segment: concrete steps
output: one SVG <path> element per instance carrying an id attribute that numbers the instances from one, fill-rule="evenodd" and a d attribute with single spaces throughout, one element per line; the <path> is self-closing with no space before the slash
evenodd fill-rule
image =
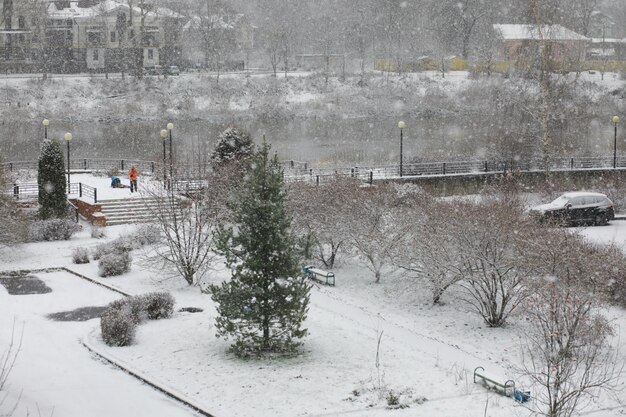
<path id="1" fill-rule="evenodd" d="M 156 213 L 160 212 L 159 207 L 170 202 L 165 198 L 161 199 L 157 198 L 132 198 L 128 199 L 104 200 L 98 202 L 101 207 L 101 214 L 105 217 L 107 226 L 135 223 L 145 223 L 154 221 Z M 175 200 L 175 205 L 180 205 L 179 200 Z"/>

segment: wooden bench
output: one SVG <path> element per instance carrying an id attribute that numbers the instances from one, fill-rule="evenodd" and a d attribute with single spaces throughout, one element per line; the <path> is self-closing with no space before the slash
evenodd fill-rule
<path id="1" fill-rule="evenodd" d="M 303 267 L 304 274 L 307 278 L 315 280 L 323 283 L 326 285 L 335 286 L 335 274 L 330 271 L 325 271 L 321 269 L 308 265 Z"/>

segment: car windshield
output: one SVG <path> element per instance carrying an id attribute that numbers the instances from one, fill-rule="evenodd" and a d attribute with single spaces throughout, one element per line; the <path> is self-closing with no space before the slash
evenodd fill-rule
<path id="1" fill-rule="evenodd" d="M 560 197 L 554 200 L 551 204 L 556 206 L 560 206 L 562 207 L 566 205 L 569 201 L 569 199 L 568 198 L 564 196 L 560 196 Z"/>

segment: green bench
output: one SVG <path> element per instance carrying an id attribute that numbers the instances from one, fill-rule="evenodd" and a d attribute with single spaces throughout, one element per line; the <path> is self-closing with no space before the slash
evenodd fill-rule
<path id="1" fill-rule="evenodd" d="M 483 367 L 477 367 L 474 371 L 474 384 L 479 379 L 485 387 L 495 390 L 505 396 L 514 397 L 515 393 L 515 382 L 512 380 L 505 380 L 500 377 L 486 372 Z"/>
<path id="2" fill-rule="evenodd" d="M 318 281 L 323 283 L 326 285 L 335 286 L 335 275 L 332 271 L 327 271 L 308 265 L 303 267 L 303 272 L 306 277 L 310 279 Z"/>

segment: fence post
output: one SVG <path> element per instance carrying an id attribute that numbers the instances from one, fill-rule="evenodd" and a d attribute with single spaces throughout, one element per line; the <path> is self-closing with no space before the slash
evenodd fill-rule
<path id="1" fill-rule="evenodd" d="M 12 171 L 13 171 L 13 163 L 11 162 L 9 162 L 9 170 Z"/>
<path id="2" fill-rule="evenodd" d="M 445 175 L 446 175 L 446 165 L 445 161 L 442 165 L 442 174 Z"/>
<path id="3" fill-rule="evenodd" d="M 354 177 L 354 168 L 351 168 L 351 177 Z"/>
<path id="4" fill-rule="evenodd" d="M 82 182 L 79 182 L 79 197 L 82 197 Z"/>
<path id="5" fill-rule="evenodd" d="M 19 186 L 16 184 L 14 184 L 13 190 L 14 198 L 19 200 Z"/>
<path id="6" fill-rule="evenodd" d="M 485 172 L 489 172 L 488 166 L 488 162 L 486 160 L 484 164 Z"/>
<path id="7" fill-rule="evenodd" d="M 308 168 L 308 164 L 306 161 L 304 164 L 304 169 L 307 170 Z"/>
<path id="8" fill-rule="evenodd" d="M 370 171 L 369 174 L 369 184 L 372 185 L 373 183 L 373 171 Z"/>
<path id="9" fill-rule="evenodd" d="M 316 184 L 319 185 L 320 181 L 320 176 L 318 175 L 316 175 Z"/>
<path id="10" fill-rule="evenodd" d="M 570 169 L 573 170 L 574 168 L 574 158 L 571 158 L 570 163 Z"/>
<path id="11" fill-rule="evenodd" d="M 97 188 L 94 188 L 94 204 L 98 202 L 97 197 Z"/>
<path id="12" fill-rule="evenodd" d="M 294 162 L 292 159 L 290 162 L 290 168 L 294 168 Z"/>
<path id="13" fill-rule="evenodd" d="M 124 161 L 122 158 L 121 163 L 121 169 L 123 172 L 124 168 Z"/>
<path id="14" fill-rule="evenodd" d="M 154 161 L 151 161 L 151 173 L 154 173 L 155 169 L 155 166 Z"/>
<path id="15" fill-rule="evenodd" d="M 84 159 L 83 162 L 83 169 L 86 170 L 87 170 L 87 159 Z"/>

